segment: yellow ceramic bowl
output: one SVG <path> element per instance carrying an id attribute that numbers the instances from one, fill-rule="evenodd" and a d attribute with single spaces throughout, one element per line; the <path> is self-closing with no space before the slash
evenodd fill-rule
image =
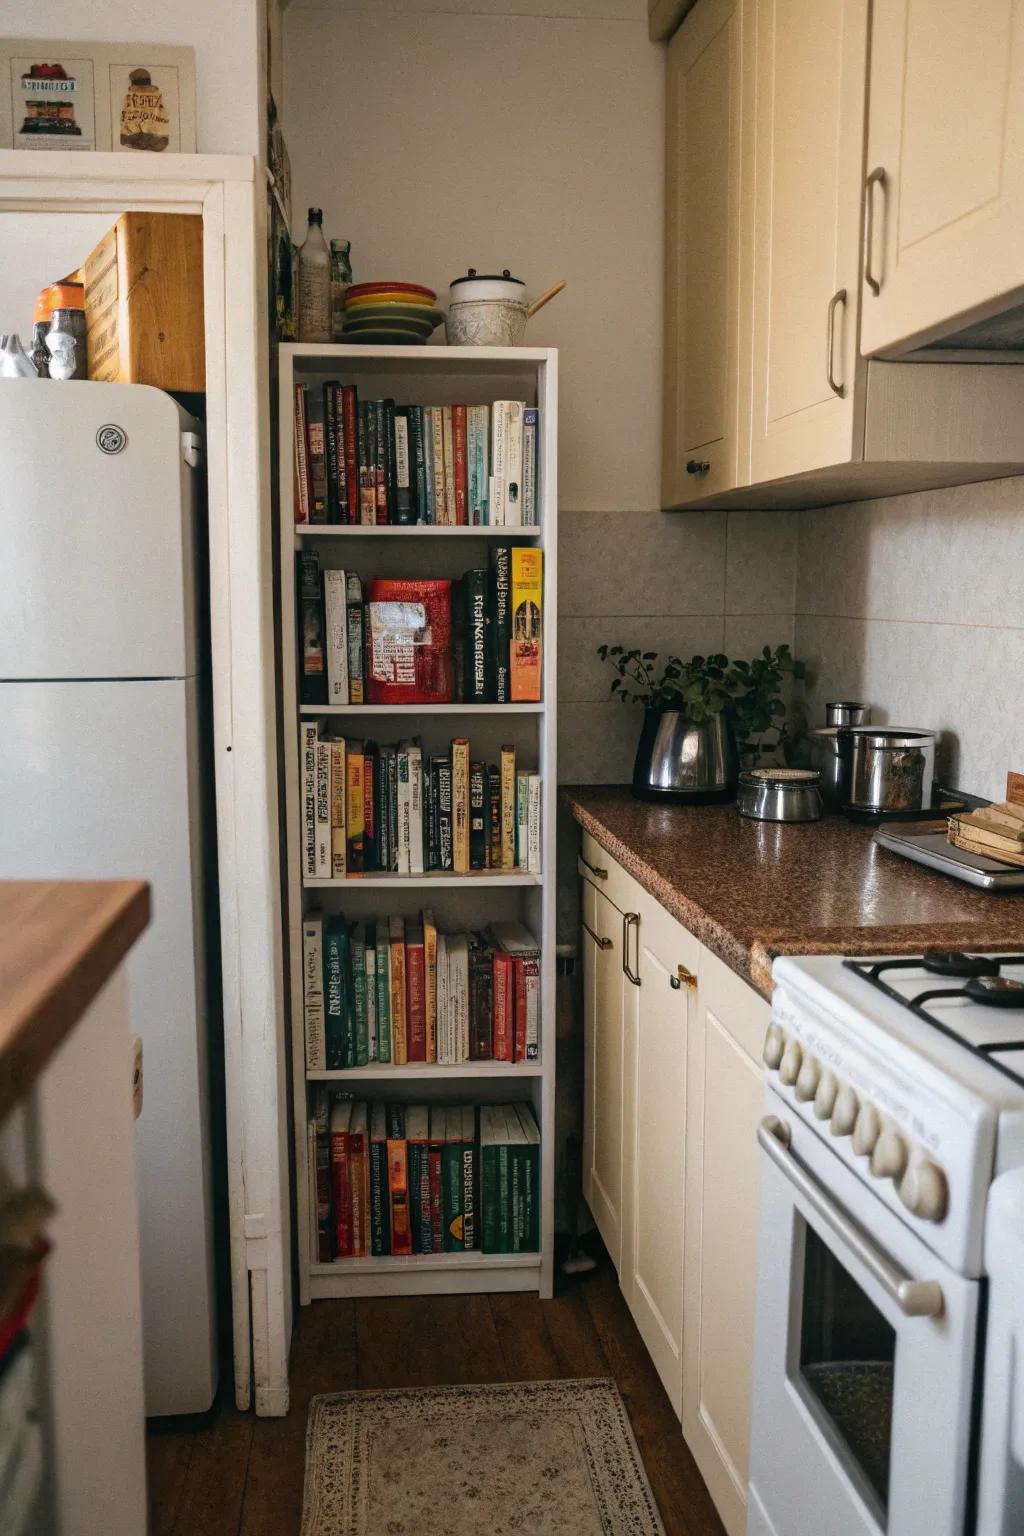
<path id="1" fill-rule="evenodd" d="M 422 306 L 427 309 L 432 309 L 436 301 L 419 295 L 399 290 L 394 290 L 377 293 L 346 298 L 346 310 L 354 309 L 368 304 L 393 303 Z"/>

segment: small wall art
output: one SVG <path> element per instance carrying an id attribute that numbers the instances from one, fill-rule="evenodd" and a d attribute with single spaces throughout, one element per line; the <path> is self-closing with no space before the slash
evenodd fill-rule
<path id="1" fill-rule="evenodd" d="M 196 152 L 195 64 L 194 49 L 145 44 L 56 42 L 51 40 L 0 39 L 0 148 L 34 150 L 101 150 L 129 153 Z"/>

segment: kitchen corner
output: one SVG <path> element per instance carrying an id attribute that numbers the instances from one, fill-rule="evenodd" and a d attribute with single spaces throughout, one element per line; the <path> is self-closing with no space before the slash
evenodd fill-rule
<path id="1" fill-rule="evenodd" d="M 788 954 L 910 954 L 930 947 L 975 950 L 1024 947 L 1024 904 L 1007 895 L 980 891 L 901 859 L 873 842 L 873 829 L 836 814 L 806 825 L 751 821 L 737 815 L 734 806 L 664 806 L 639 802 L 625 786 L 576 786 L 563 789 L 563 800 L 580 826 L 661 905 L 745 981 L 770 1001 L 774 958 Z"/>

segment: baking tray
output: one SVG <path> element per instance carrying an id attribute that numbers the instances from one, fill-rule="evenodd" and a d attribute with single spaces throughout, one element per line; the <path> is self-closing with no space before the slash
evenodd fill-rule
<path id="1" fill-rule="evenodd" d="M 903 832 L 891 827 L 879 827 L 873 839 L 881 846 L 899 855 L 981 888 L 992 891 L 1007 891 L 1024 890 L 1024 868 L 1013 868 L 989 858 L 959 849 L 948 842 L 945 831 Z"/>

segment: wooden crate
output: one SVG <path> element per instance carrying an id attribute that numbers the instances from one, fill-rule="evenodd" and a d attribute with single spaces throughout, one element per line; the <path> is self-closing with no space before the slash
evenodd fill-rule
<path id="1" fill-rule="evenodd" d="M 202 224 L 200 215 L 130 212 L 122 215 L 84 262 L 85 305 L 88 334 L 88 378 L 113 382 L 146 384 L 179 392 L 200 392 L 205 389 Z"/>

